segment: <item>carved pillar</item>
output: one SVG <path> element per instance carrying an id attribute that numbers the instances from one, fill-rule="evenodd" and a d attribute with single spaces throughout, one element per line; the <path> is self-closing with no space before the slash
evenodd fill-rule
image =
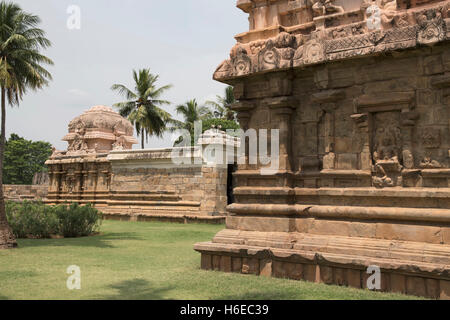
<path id="1" fill-rule="evenodd" d="M 232 109 L 237 112 L 237 118 L 242 130 L 245 132 L 249 129 L 249 124 L 251 116 L 251 110 L 256 106 L 252 102 L 244 101 L 239 101 L 233 105 Z M 248 141 L 241 141 L 241 146 L 244 145 L 245 149 L 243 153 L 243 159 L 239 159 L 238 164 L 238 170 L 247 170 L 249 167 L 249 145 Z M 240 154 L 237 156 L 239 157 L 242 155 Z"/>
<path id="2" fill-rule="evenodd" d="M 318 104 L 322 112 L 321 116 L 319 120 L 323 119 L 324 123 L 324 133 L 325 155 L 323 161 L 323 169 L 335 169 L 336 161 L 336 157 L 334 148 L 335 144 L 335 111 L 338 106 L 337 102 L 345 98 L 345 92 L 342 90 L 327 90 L 314 94 L 312 97 L 312 101 Z"/>
<path id="3" fill-rule="evenodd" d="M 279 153 L 279 169 L 283 171 L 291 171 L 292 169 L 291 159 L 290 155 L 292 154 L 291 148 L 292 134 L 292 127 L 291 122 L 293 110 L 296 108 L 297 101 L 291 97 L 280 97 L 276 98 L 272 98 L 267 100 L 267 104 L 272 111 L 272 113 L 276 116 L 279 127 L 279 142 L 280 148 Z"/>
<path id="4" fill-rule="evenodd" d="M 419 114 L 415 112 L 403 112 L 402 115 L 402 137 L 403 145 L 402 147 L 403 151 L 402 156 L 403 154 L 403 166 L 407 169 L 413 169 L 415 165 L 414 161 L 412 141 L 413 137 L 413 132 L 416 121 L 419 117 Z"/>
<path id="5" fill-rule="evenodd" d="M 361 141 L 362 149 L 360 154 L 359 161 L 360 170 L 371 170 L 372 166 L 372 160 L 370 146 L 370 140 L 368 114 L 366 113 L 364 114 L 355 114 L 351 116 L 355 122 L 357 126 L 358 130 L 357 134 L 359 134 Z"/>

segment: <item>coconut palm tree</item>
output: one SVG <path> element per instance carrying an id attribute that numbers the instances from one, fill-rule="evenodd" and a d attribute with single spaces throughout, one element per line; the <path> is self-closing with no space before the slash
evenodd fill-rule
<path id="1" fill-rule="evenodd" d="M 5 209 L 5 204 L 3 190 L 3 164 L 5 145 L 6 106 L 7 102 L 10 106 L 17 106 L 29 89 L 34 90 L 40 89 L 47 85 L 52 78 L 50 73 L 43 67 L 46 65 L 53 65 L 53 61 L 39 52 L 47 48 L 52 44 L 45 36 L 45 32 L 37 26 L 42 22 L 39 17 L 23 11 L 17 4 L 9 3 L 2 1 L 0 4 L 0 76 L 1 98 L 1 124 L 0 147 L 0 249 L 16 247 L 17 245 L 11 229 L 7 221 Z"/>
<path id="2" fill-rule="evenodd" d="M 133 70 L 133 77 L 135 85 L 135 90 L 134 92 L 121 84 L 115 84 L 110 88 L 124 97 L 127 101 L 118 103 L 114 105 L 122 116 L 127 118 L 132 122 L 136 129 L 137 135 L 141 137 L 141 148 L 145 149 L 145 140 L 152 136 L 162 137 L 167 128 L 166 125 L 172 121 L 172 116 L 160 107 L 171 103 L 160 99 L 163 93 L 173 86 L 167 85 L 157 88 L 156 84 L 160 76 L 151 74 L 150 69 L 142 69 L 138 71 Z"/>
<path id="3" fill-rule="evenodd" d="M 212 117 L 212 113 L 210 109 L 205 106 L 200 106 L 197 102 L 195 98 L 183 104 L 176 107 L 177 114 L 181 115 L 183 117 L 183 121 L 174 120 L 170 129 L 171 131 L 184 130 L 188 131 L 191 135 L 191 145 L 195 142 L 193 138 L 194 132 L 195 122 L 208 119 Z M 174 143 L 179 144 L 183 137 L 181 137 Z"/>
<path id="4" fill-rule="evenodd" d="M 214 117 L 227 120 L 235 120 L 236 116 L 235 112 L 231 109 L 232 105 L 236 102 L 234 95 L 232 86 L 225 87 L 224 97 L 217 95 L 216 101 L 207 101 L 205 105 L 211 106 L 214 110 Z"/>

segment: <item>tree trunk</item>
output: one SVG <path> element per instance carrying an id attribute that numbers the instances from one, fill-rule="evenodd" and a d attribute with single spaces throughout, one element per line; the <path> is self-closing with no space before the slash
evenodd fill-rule
<path id="1" fill-rule="evenodd" d="M 6 122 L 6 94 L 5 89 L 3 86 L 1 89 L 1 125 L 0 148 L 0 249 L 5 249 L 17 247 L 17 243 L 14 236 L 12 231 L 7 221 L 6 214 L 4 195 L 3 188 L 3 165 L 6 134 L 5 126 Z"/>
<path id="2" fill-rule="evenodd" d="M 141 147 L 143 151 L 145 148 L 145 144 L 144 129 L 141 129 Z"/>

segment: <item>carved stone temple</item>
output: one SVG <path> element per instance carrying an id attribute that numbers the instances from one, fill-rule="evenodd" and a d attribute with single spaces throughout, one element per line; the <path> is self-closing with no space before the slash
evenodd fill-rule
<path id="1" fill-rule="evenodd" d="M 226 229 L 218 233 L 211 242 L 195 244 L 195 249 L 201 253 L 201 268 L 286 278 L 363 288 L 367 288 L 368 266 L 381 268 L 381 290 L 445 299 L 450 297 L 450 1 L 410 0 L 238 0 L 237 7 L 249 14 L 250 30 L 236 36 L 237 43 L 231 50 L 230 57 L 217 68 L 213 79 L 233 86 L 237 102 L 235 106 L 242 129 L 279 129 L 280 147 L 280 163 L 278 173 L 266 176 L 261 173 L 262 164 L 241 164 L 235 174 L 234 203 L 229 205 Z"/>
<path id="2" fill-rule="evenodd" d="M 70 122 L 69 133 L 62 139 L 68 142 L 68 149 L 64 151 L 55 151 L 46 163 L 49 168 L 49 182 L 47 204 L 59 204 L 69 202 L 90 203 L 103 212 L 104 216 L 112 219 L 145 221 L 156 220 L 184 222 L 199 221 L 211 223 L 220 223 L 224 221 L 228 199 L 227 194 L 229 184 L 229 163 L 234 163 L 234 159 L 223 159 L 224 155 L 229 155 L 240 146 L 238 139 L 229 136 L 217 129 L 211 129 L 200 136 L 199 146 L 193 147 L 144 150 L 131 150 L 132 145 L 138 142 L 134 137 L 132 124 L 110 108 L 103 106 L 95 106 Z M 217 152 L 217 156 L 209 155 Z"/>

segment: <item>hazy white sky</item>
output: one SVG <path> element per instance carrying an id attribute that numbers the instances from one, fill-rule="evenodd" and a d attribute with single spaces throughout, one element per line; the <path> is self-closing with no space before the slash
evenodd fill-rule
<path id="1" fill-rule="evenodd" d="M 174 86 L 164 98 L 173 103 L 167 110 L 173 114 L 175 106 L 193 98 L 204 101 L 223 93 L 224 85 L 212 80 L 213 71 L 227 56 L 235 42 L 234 35 L 249 29 L 246 15 L 235 7 L 236 0 L 15 0 L 24 10 L 39 15 L 42 20 L 41 26 L 54 45 L 44 53 L 56 62 L 54 66 L 49 68 L 54 78 L 49 87 L 36 93 L 30 92 L 24 99 L 19 108 L 7 109 L 7 135 L 14 132 L 28 139 L 49 141 L 62 151 L 67 144 L 60 139 L 66 134 L 69 121 L 94 105 L 111 105 L 123 99 L 109 89 L 113 83 L 122 83 L 133 88 L 132 69 L 147 68 L 160 75 L 160 85 L 170 84 Z M 71 5 L 78 5 L 81 10 L 81 30 L 71 30 L 67 29 L 67 8 Z M 150 148 L 171 146 L 170 135 L 162 140 L 152 139 L 146 147 Z"/>

